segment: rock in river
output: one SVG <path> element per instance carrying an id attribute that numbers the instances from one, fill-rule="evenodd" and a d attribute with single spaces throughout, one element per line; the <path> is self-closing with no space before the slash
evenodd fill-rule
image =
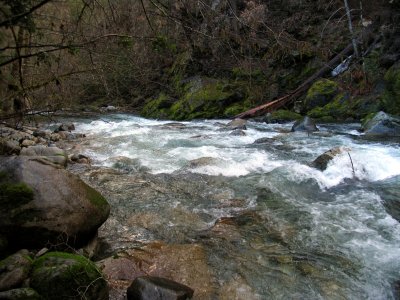
<path id="1" fill-rule="evenodd" d="M 316 158 L 311 164 L 311 166 L 322 171 L 324 171 L 327 167 L 328 163 L 336 156 L 345 152 L 348 152 L 352 150 L 350 148 L 342 147 L 335 147 L 325 152 Z"/>
<path id="2" fill-rule="evenodd" d="M 6 236 L 10 245 L 16 247 L 42 247 L 48 244 L 57 244 L 62 243 L 74 246 L 83 245 L 96 234 L 97 230 L 109 215 L 110 207 L 106 200 L 96 191 L 87 185 L 76 176 L 71 174 L 65 170 L 57 168 L 51 165 L 44 164 L 32 157 L 1 157 L 0 163 L 0 233 Z"/>
<path id="3" fill-rule="evenodd" d="M 363 130 L 365 135 L 372 136 L 400 136 L 400 117 L 387 114 L 382 111 L 373 116 L 372 118 L 363 125 Z"/>
<path id="4" fill-rule="evenodd" d="M 303 131 L 310 132 L 319 131 L 315 123 L 312 119 L 307 116 L 302 119 L 303 120 L 296 121 L 292 127 L 291 131 L 294 132 L 299 131 Z"/>

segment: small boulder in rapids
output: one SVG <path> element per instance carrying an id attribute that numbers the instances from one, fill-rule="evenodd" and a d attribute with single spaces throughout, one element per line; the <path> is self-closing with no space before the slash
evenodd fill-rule
<path id="1" fill-rule="evenodd" d="M 363 130 L 365 135 L 372 136 L 400 136 L 400 117 L 387 114 L 382 111 L 376 114 L 373 118 L 366 122 L 363 126 Z"/>
<path id="2" fill-rule="evenodd" d="M 310 132 L 319 131 L 315 123 L 312 119 L 307 116 L 302 119 L 303 120 L 296 121 L 292 127 L 291 131 L 293 132 L 302 131 Z"/>
<path id="3" fill-rule="evenodd" d="M 327 167 L 328 163 L 336 156 L 345 152 L 349 152 L 351 149 L 344 147 L 335 147 L 325 152 L 316 158 L 311 164 L 311 166 L 321 171 L 324 171 Z"/>
<path id="4" fill-rule="evenodd" d="M 0 157 L 0 232 L 7 237 L 10 247 L 42 247 L 48 244 L 65 244 L 73 246 L 79 246 L 84 244 L 96 234 L 97 230 L 108 217 L 110 210 L 110 206 L 100 194 L 77 177 L 63 169 L 57 168 L 51 165 L 44 164 L 32 157 Z"/>

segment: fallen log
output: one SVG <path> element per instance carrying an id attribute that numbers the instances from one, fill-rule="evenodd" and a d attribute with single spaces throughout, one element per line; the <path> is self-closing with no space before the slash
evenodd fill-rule
<path id="1" fill-rule="evenodd" d="M 251 109 L 237 115 L 233 118 L 240 118 L 244 119 L 254 117 L 270 112 L 272 112 L 284 106 L 289 104 L 304 94 L 315 81 L 334 69 L 338 65 L 343 61 L 343 59 L 351 55 L 354 51 L 353 43 L 351 43 L 325 65 L 319 70 L 302 83 L 299 87 L 285 95 L 277 99 Z M 371 34 L 371 30 L 365 30 L 361 36 L 359 40 L 360 43 L 366 43 L 368 47 L 368 45 L 374 40 Z"/>

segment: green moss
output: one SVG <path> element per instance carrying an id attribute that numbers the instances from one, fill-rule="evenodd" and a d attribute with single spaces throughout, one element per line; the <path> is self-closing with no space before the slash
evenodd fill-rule
<path id="1" fill-rule="evenodd" d="M 272 113 L 270 119 L 273 123 L 274 121 L 278 122 L 285 121 L 289 121 L 298 120 L 302 118 L 303 117 L 299 114 L 292 111 L 286 110 L 277 110 Z"/>
<path id="2" fill-rule="evenodd" d="M 188 120 L 202 118 L 206 119 L 224 115 L 224 111 L 234 93 L 225 89 L 225 85 L 220 82 L 210 82 L 206 83 L 200 83 L 201 87 L 194 86 L 199 83 L 191 83 L 190 86 L 184 89 L 188 91 L 182 96 L 180 100 L 173 104 L 169 110 L 169 117 L 176 120 Z"/>
<path id="3" fill-rule="evenodd" d="M 94 263 L 82 256 L 61 252 L 50 252 L 35 260 L 33 264 L 33 272 L 32 270 L 30 285 L 43 296 L 47 299 L 106 299 L 107 290 L 106 283 L 99 270 Z"/>
<path id="4" fill-rule="evenodd" d="M 158 98 L 150 100 L 150 101 L 146 103 L 141 112 L 141 115 L 148 118 L 165 118 L 168 114 L 168 110 L 171 106 L 172 105 L 172 101 L 170 97 L 163 93 L 160 93 Z"/>
<path id="5" fill-rule="evenodd" d="M 395 115 L 400 115 L 400 63 L 391 67 L 386 73 L 384 78 L 386 83 L 386 88 L 383 95 L 383 107 L 386 112 Z"/>
<path id="6" fill-rule="evenodd" d="M 0 203 L 2 206 L 2 208 L 9 208 L 19 206 L 29 202 L 33 200 L 34 196 L 34 192 L 29 186 L 24 183 L 13 183 L 5 182 L 0 184 Z"/>
<path id="7" fill-rule="evenodd" d="M 85 190 L 86 188 L 86 194 L 88 199 L 92 204 L 101 209 L 103 209 L 109 206 L 109 205 L 106 199 L 97 191 L 91 187 L 90 186 L 86 185 Z"/>
<path id="8" fill-rule="evenodd" d="M 315 82 L 308 91 L 304 102 L 304 106 L 306 110 L 310 110 L 314 108 L 323 106 L 327 104 L 335 98 L 338 92 L 338 87 L 336 83 L 327 79 L 322 79 Z"/>

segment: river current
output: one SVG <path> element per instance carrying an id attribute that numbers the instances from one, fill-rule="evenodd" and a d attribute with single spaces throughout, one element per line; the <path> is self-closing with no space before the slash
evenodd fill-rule
<path id="1" fill-rule="evenodd" d="M 225 290 L 224 294 L 232 291 L 232 299 L 395 299 L 395 291 L 400 281 L 400 207 L 400 144 L 394 140 L 369 140 L 357 131 L 359 124 L 321 125 L 318 133 L 289 133 L 292 124 L 271 124 L 248 122 L 245 136 L 232 135 L 220 124 L 226 124 L 228 120 L 211 120 L 176 123 L 146 119 L 130 115 L 116 114 L 99 119 L 82 120 L 76 124 L 77 130 L 86 134 L 87 138 L 80 146 L 81 153 L 91 157 L 93 166 L 118 171 L 110 177 L 92 176 L 92 180 L 102 189 L 112 206 L 111 216 L 99 233 L 110 245 L 111 253 L 157 240 L 178 244 L 196 243 L 201 245 L 207 254 L 207 263 L 212 271 L 217 291 L 214 297 L 219 298 L 218 288 L 238 278 L 245 283 Z M 323 152 L 340 145 L 349 149 L 331 160 L 324 172 L 310 166 L 311 162 Z M 253 143 L 262 138 L 262 142 Z"/>

